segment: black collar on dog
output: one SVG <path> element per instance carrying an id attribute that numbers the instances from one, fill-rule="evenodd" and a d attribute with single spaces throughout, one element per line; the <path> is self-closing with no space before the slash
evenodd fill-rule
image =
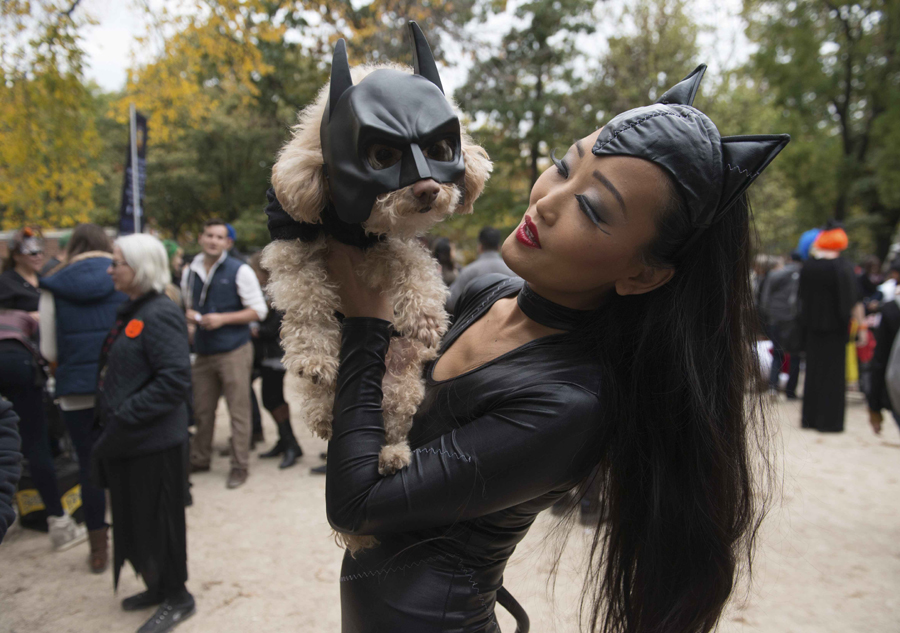
<path id="1" fill-rule="evenodd" d="M 343 243 L 365 249 L 385 239 L 384 236 L 367 235 L 360 224 L 348 224 L 340 221 L 331 203 L 324 209 L 321 216 L 322 222 L 316 224 L 300 222 L 293 219 L 283 208 L 275 195 L 274 191 L 271 187 L 267 192 L 268 203 L 265 209 L 267 217 L 267 225 L 272 241 L 299 239 L 304 242 L 310 242 L 316 239 L 323 233 Z"/>

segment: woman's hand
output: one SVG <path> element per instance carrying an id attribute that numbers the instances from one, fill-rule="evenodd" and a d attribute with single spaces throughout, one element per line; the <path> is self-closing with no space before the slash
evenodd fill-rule
<path id="1" fill-rule="evenodd" d="M 329 239 L 326 263 L 330 279 L 337 283 L 341 306 L 340 311 L 346 317 L 370 317 L 393 321 L 393 309 L 381 289 L 368 286 L 358 273 L 363 263 L 365 255 L 361 249 Z"/>

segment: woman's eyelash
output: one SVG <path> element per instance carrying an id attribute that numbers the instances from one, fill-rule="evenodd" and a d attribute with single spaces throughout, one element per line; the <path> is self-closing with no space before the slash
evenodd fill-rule
<path id="1" fill-rule="evenodd" d="M 576 194 L 575 196 L 578 203 L 582 210 L 595 225 L 599 229 L 608 235 L 611 234 L 601 226 L 602 221 L 598 216 L 590 204 L 584 196 L 580 194 Z"/>
<path id="2" fill-rule="evenodd" d="M 560 175 L 564 177 L 568 177 L 569 173 L 568 165 L 563 161 L 555 157 L 555 149 L 551 153 L 550 157 L 552 161 L 556 167 Z"/>

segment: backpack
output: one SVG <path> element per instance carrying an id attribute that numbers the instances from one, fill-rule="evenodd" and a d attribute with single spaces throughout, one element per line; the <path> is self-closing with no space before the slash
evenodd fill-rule
<path id="1" fill-rule="evenodd" d="M 885 386 L 891 404 L 892 410 L 900 412 L 900 350 L 900 335 L 897 335 L 893 342 L 885 374 Z M 900 307 L 900 297 L 896 297 L 895 301 Z"/>

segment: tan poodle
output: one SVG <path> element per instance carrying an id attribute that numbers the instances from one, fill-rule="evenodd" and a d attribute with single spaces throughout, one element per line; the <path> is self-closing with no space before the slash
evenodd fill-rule
<path id="1" fill-rule="evenodd" d="M 393 327 L 400 336 L 391 338 L 383 387 L 383 407 L 386 442 L 380 454 L 379 471 L 383 474 L 393 473 L 410 463 L 410 449 L 406 439 L 415 413 L 424 396 L 423 363 L 436 357 L 439 342 L 447 330 L 448 318 L 444 308 L 448 292 L 433 258 L 416 238 L 453 213 L 469 214 L 493 168 L 486 152 L 462 132 L 460 148 L 466 166 L 463 182 L 439 184 L 439 192 L 427 211 L 413 193 L 413 184 L 378 196 L 362 228 L 369 240 L 359 275 L 386 290 L 394 306 Z M 265 248 L 261 263 L 271 273 L 267 289 L 275 307 L 285 313 L 281 332 L 286 370 L 300 374 L 304 416 L 310 429 L 322 439 L 330 439 L 340 346 L 339 300 L 325 263 L 329 240 L 324 229 L 312 238 L 274 241 Z M 330 201 L 319 128 L 329 101 L 329 86 L 323 87 L 315 102 L 301 112 L 292 138 L 282 150 L 273 168 L 272 181 L 277 200 L 293 219 L 306 225 L 322 224 L 322 213 Z M 381 68 L 412 74 L 411 68 L 392 64 L 358 66 L 350 71 L 354 85 Z M 341 536 L 342 542 L 353 550 L 374 544 L 374 538 Z"/>

